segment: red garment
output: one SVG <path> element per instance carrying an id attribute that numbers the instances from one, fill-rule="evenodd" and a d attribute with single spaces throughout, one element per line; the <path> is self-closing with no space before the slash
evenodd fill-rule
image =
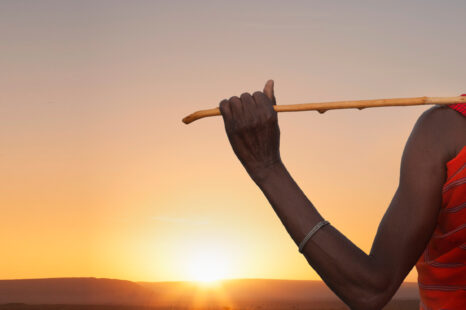
<path id="1" fill-rule="evenodd" d="M 464 115 L 466 115 L 466 103 L 458 103 L 460 104 L 456 104 L 448 105 L 448 106 L 458 111 Z M 461 96 L 466 96 L 466 94 L 462 94 Z"/>
<path id="2" fill-rule="evenodd" d="M 447 178 L 442 191 L 442 204 L 439 214 L 436 228 L 426 248 L 416 264 L 416 268 L 418 272 L 418 281 L 421 300 L 420 309 L 426 310 L 449 309 L 466 309 L 466 182 L 466 144 L 454 159 L 447 162 Z M 449 106 L 466 116 L 466 103 L 450 105 Z"/>

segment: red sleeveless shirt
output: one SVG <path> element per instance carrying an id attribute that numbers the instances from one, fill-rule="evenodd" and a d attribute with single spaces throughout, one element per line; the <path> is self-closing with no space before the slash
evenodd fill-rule
<path id="1" fill-rule="evenodd" d="M 426 248 L 416 264 L 420 297 L 420 310 L 455 309 L 466 309 L 466 181 L 466 144 L 454 159 L 447 162 L 447 176 L 442 191 L 442 203 L 435 230 Z M 449 106 L 466 116 L 466 103 L 449 105 Z"/>

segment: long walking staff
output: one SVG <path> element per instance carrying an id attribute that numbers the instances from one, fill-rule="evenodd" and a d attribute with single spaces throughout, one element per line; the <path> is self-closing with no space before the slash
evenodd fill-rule
<path id="1" fill-rule="evenodd" d="M 432 104 L 445 105 L 462 103 L 466 103 L 466 96 L 460 96 L 458 97 L 425 97 L 403 98 L 383 99 L 365 100 L 343 101 L 313 103 L 309 103 L 286 105 L 274 105 L 274 110 L 278 112 L 286 112 L 307 111 L 316 110 L 322 114 L 328 110 L 339 109 L 347 109 L 354 108 L 361 109 L 373 107 L 398 106 L 430 105 Z M 214 109 L 201 110 L 193 113 L 183 118 L 182 120 L 186 125 L 196 120 L 206 117 L 221 115 L 219 108 L 212 108 Z"/>

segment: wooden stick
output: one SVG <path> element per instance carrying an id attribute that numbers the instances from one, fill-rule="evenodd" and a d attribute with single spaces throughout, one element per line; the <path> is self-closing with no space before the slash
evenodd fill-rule
<path id="1" fill-rule="evenodd" d="M 425 97 L 405 98 L 383 99 L 365 100 L 343 101 L 316 103 L 310 103 L 287 105 L 275 105 L 274 110 L 278 112 L 284 112 L 307 111 L 316 110 L 322 114 L 328 110 L 357 108 L 361 110 L 361 109 L 373 107 L 396 106 L 405 106 L 422 105 L 437 104 L 442 105 L 462 103 L 466 103 L 466 96 L 460 96 L 458 97 Z M 214 109 L 201 110 L 193 113 L 183 118 L 182 120 L 186 125 L 196 120 L 206 117 L 221 115 L 219 108 L 212 108 Z"/>

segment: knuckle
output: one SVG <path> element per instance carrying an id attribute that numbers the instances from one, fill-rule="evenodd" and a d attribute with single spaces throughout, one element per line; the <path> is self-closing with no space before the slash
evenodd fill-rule
<path id="1" fill-rule="evenodd" d="M 264 94 L 262 92 L 258 91 L 257 91 L 253 93 L 253 97 L 258 97 L 259 98 Z"/>
<path id="2" fill-rule="evenodd" d="M 233 103 L 234 102 L 240 101 L 240 100 L 237 96 L 234 96 L 230 97 L 229 101 Z"/>
<path id="3" fill-rule="evenodd" d="M 229 102 L 225 99 L 223 100 L 219 103 L 219 107 L 221 108 L 225 108 L 225 107 L 228 103 Z"/>
<path id="4" fill-rule="evenodd" d="M 226 100 L 222 100 L 219 105 L 219 109 L 222 115 L 226 115 L 224 114 L 228 113 L 228 108 L 229 102 Z"/>

